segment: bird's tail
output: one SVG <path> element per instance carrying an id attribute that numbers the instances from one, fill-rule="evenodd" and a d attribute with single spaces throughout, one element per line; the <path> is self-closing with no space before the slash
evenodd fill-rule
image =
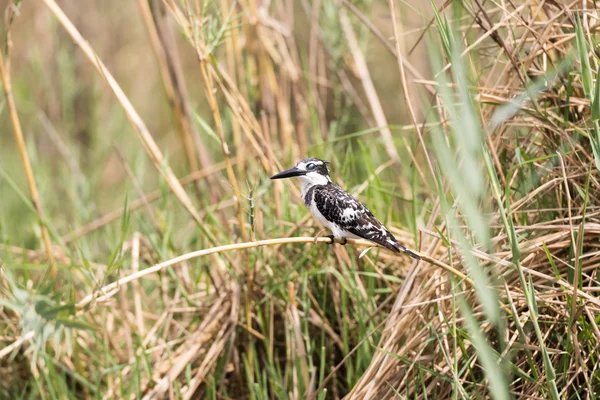
<path id="1" fill-rule="evenodd" d="M 388 240 L 385 245 L 385 247 L 397 253 L 403 252 L 413 258 L 417 260 L 421 260 L 421 256 L 410 250 L 396 241 L 392 243 Z"/>

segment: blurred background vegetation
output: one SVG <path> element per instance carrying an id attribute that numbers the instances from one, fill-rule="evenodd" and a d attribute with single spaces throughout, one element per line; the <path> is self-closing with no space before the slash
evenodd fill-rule
<path id="1" fill-rule="evenodd" d="M 0 121 L 0 398 L 155 398 L 266 399 L 333 398 L 594 398 L 599 390 L 597 267 L 600 256 L 597 200 L 600 159 L 600 91 L 596 42 L 599 16 L 593 2 L 513 1 L 240 0 L 3 1 Z M 422 262 L 359 245 L 327 246 L 320 243 L 288 243 L 287 237 L 314 237 L 321 229 L 304 208 L 295 182 L 272 182 L 267 177 L 309 155 L 330 160 L 333 179 L 364 202 L 404 244 L 423 253 Z M 260 247 L 226 251 L 218 246 L 279 238 Z"/>

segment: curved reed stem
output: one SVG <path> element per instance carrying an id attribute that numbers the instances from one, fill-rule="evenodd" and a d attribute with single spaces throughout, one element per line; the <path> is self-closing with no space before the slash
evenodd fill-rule
<path id="1" fill-rule="evenodd" d="M 94 301 L 104 301 L 118 293 L 121 286 L 139 279 L 143 277 L 163 270 L 171 266 L 196 258 L 228 251 L 239 250 L 260 247 L 296 243 L 330 243 L 329 237 L 291 237 L 289 238 L 280 238 L 255 241 L 219 246 L 187 253 L 126 276 L 99 289 L 80 300 L 76 305 L 77 309 L 82 309 Z M 420 255 L 423 261 L 439 267 L 453 274 L 459 278 L 464 280 L 472 286 L 473 282 L 461 272 L 446 264 L 440 262 L 428 256 Z M 28 332 L 18 338 L 10 345 L 0 351 L 0 359 L 10 353 L 16 348 L 26 341 L 33 337 L 33 332 Z M 347 239 L 347 243 L 359 246 L 375 246 L 372 242 L 366 240 L 352 239 Z M 342 243 L 342 241 L 336 238 L 335 243 Z"/>

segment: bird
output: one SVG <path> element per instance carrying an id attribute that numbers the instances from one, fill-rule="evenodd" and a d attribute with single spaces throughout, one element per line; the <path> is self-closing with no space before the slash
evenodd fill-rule
<path id="1" fill-rule="evenodd" d="M 272 180 L 297 177 L 301 180 L 301 197 L 309 212 L 322 224 L 329 228 L 333 233 L 327 236 L 334 244 L 334 238 L 343 240 L 342 245 L 347 244 L 347 238 L 362 238 L 380 245 L 396 253 L 403 252 L 415 259 L 420 260 L 420 256 L 399 243 L 398 241 L 380 221 L 362 203 L 331 180 L 329 175 L 328 162 L 311 156 L 297 162 L 295 166 L 270 177 Z"/>

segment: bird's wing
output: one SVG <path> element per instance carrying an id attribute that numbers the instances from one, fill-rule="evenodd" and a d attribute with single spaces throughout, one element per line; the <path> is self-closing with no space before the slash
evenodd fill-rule
<path id="1" fill-rule="evenodd" d="M 374 242 L 397 252 L 401 249 L 396 239 L 368 209 L 356 199 L 338 186 L 332 183 L 325 186 L 315 188 L 314 199 L 315 204 L 320 213 L 329 221 L 333 222 L 342 229 L 360 237 Z"/>

